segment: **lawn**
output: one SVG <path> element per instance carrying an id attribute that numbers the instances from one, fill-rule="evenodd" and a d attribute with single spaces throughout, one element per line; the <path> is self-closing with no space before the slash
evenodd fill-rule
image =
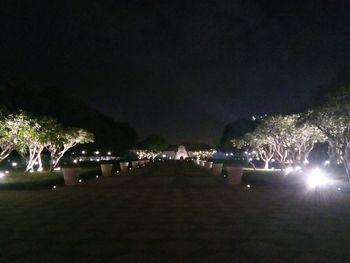
<path id="1" fill-rule="evenodd" d="M 0 262 L 175 262 L 254 262 L 258 261 L 275 262 L 347 262 L 350 256 L 349 243 L 350 192 L 344 191 L 309 191 L 303 188 L 297 189 L 280 188 L 271 185 L 248 188 L 228 185 L 224 181 L 189 163 L 175 162 L 157 163 L 151 167 L 136 169 L 129 173 L 112 177 L 87 180 L 77 187 L 60 187 L 56 189 L 32 190 L 0 190 Z"/>

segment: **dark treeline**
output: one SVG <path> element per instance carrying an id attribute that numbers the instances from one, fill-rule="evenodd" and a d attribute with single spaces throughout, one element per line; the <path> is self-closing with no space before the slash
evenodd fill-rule
<path id="1" fill-rule="evenodd" d="M 0 85 L 0 105 L 10 112 L 15 112 L 21 109 L 29 112 L 38 116 L 49 116 L 55 118 L 64 125 L 83 128 L 95 134 L 95 143 L 84 146 L 85 149 L 92 150 L 98 149 L 112 151 L 116 154 L 123 154 L 128 149 L 132 148 L 137 143 L 137 134 L 134 129 L 130 127 L 128 123 L 124 122 L 118 122 L 109 117 L 86 105 L 76 99 L 62 93 L 59 88 L 49 87 L 30 87 L 20 83 L 11 82 Z"/>

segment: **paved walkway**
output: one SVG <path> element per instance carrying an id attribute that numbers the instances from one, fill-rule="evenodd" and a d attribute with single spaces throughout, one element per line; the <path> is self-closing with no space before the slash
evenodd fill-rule
<path id="1" fill-rule="evenodd" d="M 198 167 L 189 164 L 173 162 L 155 167 L 139 169 L 133 177 L 124 176 L 94 180 L 82 187 L 59 189 L 57 191 L 1 192 L 0 199 L 2 203 L 0 219 L 4 222 L 9 215 L 14 223 L 0 224 L 0 257 L 6 255 L 7 262 L 68 262 L 248 262 L 349 262 L 350 256 L 350 214 L 348 194 L 343 193 L 327 194 L 313 194 L 302 191 L 262 187 L 258 188 L 233 187 Z"/>

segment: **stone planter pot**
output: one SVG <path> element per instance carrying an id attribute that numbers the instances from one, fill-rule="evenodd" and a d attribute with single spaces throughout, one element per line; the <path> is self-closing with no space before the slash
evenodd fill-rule
<path id="1" fill-rule="evenodd" d="M 240 185 L 242 183 L 243 169 L 240 167 L 227 167 L 227 173 L 228 183 L 234 185 Z"/>
<path id="2" fill-rule="evenodd" d="M 129 162 L 120 162 L 120 168 L 121 172 L 127 172 L 128 170 Z"/>
<path id="3" fill-rule="evenodd" d="M 112 169 L 113 165 L 111 164 L 101 164 L 100 167 L 101 165 L 102 176 L 112 176 Z"/>
<path id="4" fill-rule="evenodd" d="M 204 167 L 206 162 L 207 161 L 200 161 L 200 166 Z"/>
<path id="5" fill-rule="evenodd" d="M 132 161 L 131 164 L 132 164 L 132 168 L 138 168 L 139 161 Z"/>
<path id="6" fill-rule="evenodd" d="M 140 167 L 144 167 L 145 165 L 145 161 L 144 160 L 140 160 L 139 162 L 138 160 L 138 163 Z"/>
<path id="7" fill-rule="evenodd" d="M 80 169 L 78 168 L 64 168 L 62 169 L 65 185 L 68 186 L 73 186 L 78 184 L 79 182 L 79 177 Z"/>
<path id="8" fill-rule="evenodd" d="M 213 174 L 218 176 L 221 175 L 223 168 L 223 163 L 213 163 L 212 170 Z"/>
<path id="9" fill-rule="evenodd" d="M 213 163 L 214 162 L 209 161 L 205 163 L 205 169 L 207 170 L 211 170 Z"/>

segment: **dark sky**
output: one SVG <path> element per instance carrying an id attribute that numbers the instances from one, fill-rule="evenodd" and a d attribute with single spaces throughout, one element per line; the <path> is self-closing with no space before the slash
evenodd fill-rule
<path id="1" fill-rule="evenodd" d="M 129 121 L 142 137 L 155 132 L 163 134 L 171 143 L 186 141 L 200 141 L 216 144 L 225 124 L 240 118 L 256 114 L 298 110 L 315 87 L 328 81 L 339 69 L 350 62 L 350 1 L 342 0 L 224 0 L 173 1 L 155 0 L 54 1 L 10 1 L 0 2 L 0 76 L 2 80 L 15 78 L 24 79 L 28 84 L 56 86 L 69 92 L 118 120 Z"/>

